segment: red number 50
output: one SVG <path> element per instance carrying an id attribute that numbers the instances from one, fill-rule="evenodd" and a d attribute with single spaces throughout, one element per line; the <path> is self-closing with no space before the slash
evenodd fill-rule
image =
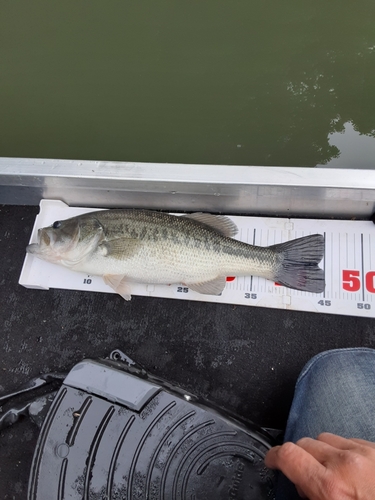
<path id="1" fill-rule="evenodd" d="M 356 292 L 360 290 L 361 285 L 360 276 L 360 270 L 342 270 L 342 286 L 344 290 L 352 292 Z M 365 280 L 366 290 L 371 293 L 375 293 L 375 282 L 374 284 L 375 273 L 374 271 L 370 271 L 366 273 Z"/>

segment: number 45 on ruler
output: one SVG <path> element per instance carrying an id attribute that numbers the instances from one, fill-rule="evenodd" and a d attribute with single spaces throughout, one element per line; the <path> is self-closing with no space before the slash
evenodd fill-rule
<path id="1" fill-rule="evenodd" d="M 346 291 L 352 292 L 356 292 L 360 290 L 361 286 L 361 274 L 359 270 L 342 270 L 342 288 Z M 370 271 L 365 274 L 365 285 L 367 292 L 371 293 L 375 293 L 374 279 L 375 277 L 375 271 Z"/>

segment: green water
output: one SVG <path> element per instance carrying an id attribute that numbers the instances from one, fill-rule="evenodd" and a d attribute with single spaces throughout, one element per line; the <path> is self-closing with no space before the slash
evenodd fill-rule
<path id="1" fill-rule="evenodd" d="M 10 156 L 163 162 L 256 165 L 375 167 L 375 1 L 270 1 L 140 0 L 131 2 L 124 0 L 20 0 L 0 0 L 0 156 Z"/>

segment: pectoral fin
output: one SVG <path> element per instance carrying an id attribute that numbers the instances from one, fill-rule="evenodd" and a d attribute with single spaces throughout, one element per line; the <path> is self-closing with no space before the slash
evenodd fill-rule
<path id="1" fill-rule="evenodd" d="M 220 277 L 213 280 L 205 282 L 199 283 L 187 283 L 187 286 L 192 290 L 202 294 L 215 295 L 220 295 L 223 291 L 225 287 L 226 283 L 226 277 Z"/>
<path id="2" fill-rule="evenodd" d="M 103 279 L 106 284 L 111 287 L 114 291 L 120 295 L 127 301 L 131 300 L 131 290 L 129 285 L 126 281 L 126 275 L 103 275 Z"/>

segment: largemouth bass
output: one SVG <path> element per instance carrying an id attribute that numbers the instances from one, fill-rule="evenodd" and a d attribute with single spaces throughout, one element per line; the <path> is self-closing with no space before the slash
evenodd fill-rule
<path id="1" fill-rule="evenodd" d="M 93 212 L 57 222 L 38 231 L 38 243 L 27 246 L 27 252 L 47 261 L 62 265 L 72 270 L 102 276 L 105 282 L 125 299 L 131 300 L 131 282 L 161 284 L 183 284 L 202 294 L 219 295 L 226 286 L 226 276 L 260 276 L 290 288 L 319 294 L 325 289 L 324 272 L 318 265 L 324 254 L 324 238 L 319 233 L 267 247 L 254 246 L 232 238 L 237 232 L 237 227 L 228 217 L 199 213 L 177 216 L 155 211 L 132 209 L 113 209 Z"/>

